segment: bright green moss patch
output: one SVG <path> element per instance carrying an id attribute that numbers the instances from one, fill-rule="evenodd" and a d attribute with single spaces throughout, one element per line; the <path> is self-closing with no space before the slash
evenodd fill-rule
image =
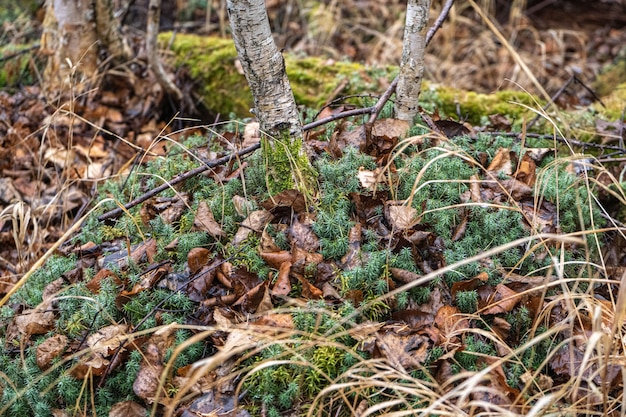
<path id="1" fill-rule="evenodd" d="M 175 65 L 184 67 L 189 71 L 189 75 L 199 84 L 199 91 L 203 97 L 206 106 L 213 111 L 223 114 L 234 114 L 241 117 L 250 116 L 249 110 L 254 104 L 244 75 L 239 72 L 235 63 L 237 55 L 233 41 L 229 39 L 193 35 L 177 34 L 172 43 L 171 48 L 175 55 Z M 341 84 L 348 82 L 341 94 L 347 95 L 362 92 L 377 92 L 380 88 L 375 74 L 378 70 L 366 68 L 359 64 L 343 62 L 330 62 L 326 59 L 313 57 L 301 58 L 285 53 L 285 59 L 287 71 L 296 101 L 300 105 L 313 108 L 319 108 L 327 101 L 333 91 Z M 162 43 L 168 43 L 171 39 L 172 34 L 166 33 L 159 38 Z"/>

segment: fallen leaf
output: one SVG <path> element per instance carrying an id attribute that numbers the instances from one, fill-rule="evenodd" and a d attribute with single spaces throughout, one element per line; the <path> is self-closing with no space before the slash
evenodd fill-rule
<path id="1" fill-rule="evenodd" d="M 530 187 L 534 186 L 536 179 L 536 165 L 534 160 L 530 156 L 527 151 L 522 158 L 518 167 L 516 171 L 513 176 L 516 179 L 522 182 Z"/>
<path id="2" fill-rule="evenodd" d="M 496 153 L 488 167 L 487 170 L 496 174 L 496 175 L 503 174 L 507 175 L 511 175 L 513 171 L 513 165 L 511 160 L 511 156 L 512 152 L 507 148 L 500 148 Z"/>
<path id="3" fill-rule="evenodd" d="M 226 236 L 226 235 L 222 228 L 215 220 L 212 212 L 205 201 L 201 201 L 198 206 L 198 208 L 194 220 L 194 226 L 197 230 L 205 231 L 210 235 L 217 239 L 221 238 Z"/>
<path id="4" fill-rule="evenodd" d="M 291 286 L 289 278 L 289 275 L 291 267 L 291 262 L 287 261 L 280 264 L 280 268 L 276 280 L 272 289 L 272 294 L 279 296 L 287 296 L 291 291 Z"/>
<path id="5" fill-rule="evenodd" d="M 188 253 L 187 257 L 187 261 L 190 272 L 192 275 L 199 271 L 203 266 L 207 265 L 211 257 L 211 253 L 208 249 L 204 248 L 192 248 Z"/>
<path id="6" fill-rule="evenodd" d="M 258 210 L 252 212 L 241 224 L 234 237 L 232 241 L 232 245 L 236 246 L 243 242 L 248 236 L 251 232 L 261 233 L 266 225 L 270 220 L 272 216 L 270 212 L 263 210 Z"/>
<path id="7" fill-rule="evenodd" d="M 401 230 L 409 229 L 419 223 L 419 219 L 417 217 L 417 210 L 411 207 L 406 206 L 402 202 L 392 201 L 387 201 L 385 204 L 385 212 L 387 221 L 395 228 Z"/>
<path id="8" fill-rule="evenodd" d="M 55 316 L 50 301 L 44 301 L 37 307 L 33 309 L 26 309 L 14 318 L 17 327 L 20 333 L 27 336 L 40 334 L 44 334 L 51 330 L 54 326 Z"/>
<path id="9" fill-rule="evenodd" d="M 373 171 L 364 169 L 363 167 L 359 167 L 358 171 L 357 176 L 362 187 L 370 190 L 374 190 L 376 185 L 382 178 L 380 177 L 381 169 L 377 168 Z"/>
<path id="10" fill-rule="evenodd" d="M 58 357 L 65 351 L 68 341 L 66 336 L 59 334 L 58 335 L 52 336 L 48 338 L 37 347 L 36 354 L 36 359 L 38 367 L 42 370 L 44 370 L 48 368 L 54 359 Z"/>
<path id="11" fill-rule="evenodd" d="M 489 300 L 486 301 L 487 305 L 486 307 L 480 309 L 479 313 L 487 315 L 490 314 L 498 314 L 512 311 L 521 299 L 521 295 L 512 290 L 505 285 L 501 284 L 498 284 Z"/>
<path id="12" fill-rule="evenodd" d="M 424 335 L 406 330 L 402 331 L 402 327 L 394 326 L 384 326 L 377 334 L 376 339 L 376 343 L 381 355 L 389 361 L 390 365 L 397 369 L 402 369 L 409 370 L 417 368 L 426 360 L 430 346 L 430 338 Z"/>
<path id="13" fill-rule="evenodd" d="M 114 404 L 111 408 L 109 412 L 108 417 L 144 417 L 148 414 L 148 410 L 139 404 L 133 401 L 123 401 Z"/>

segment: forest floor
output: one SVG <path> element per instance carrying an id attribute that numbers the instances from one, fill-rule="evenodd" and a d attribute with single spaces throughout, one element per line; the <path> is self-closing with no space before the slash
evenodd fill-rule
<path id="1" fill-rule="evenodd" d="M 426 76 L 431 82 L 482 93 L 519 86 L 539 95 L 520 65 L 523 61 L 550 96 L 560 90 L 553 109 L 536 112 L 553 127 L 551 135 L 501 114 L 485 114 L 481 125 L 464 124 L 462 113 L 453 120 L 437 120 L 437 109 L 422 114 L 433 121 L 408 127 L 391 118 L 390 103 L 367 135 L 360 119 L 340 121 L 307 132 L 307 150 L 318 173 L 318 187 L 306 195 L 293 189 L 270 197 L 267 191 L 264 161 L 258 152 L 236 152 L 259 143 L 258 131 L 251 119 L 219 119 L 219 109 L 173 118 L 176 108 L 157 90 L 151 75 L 129 81 L 105 75 L 89 94 L 46 101 L 37 82 L 19 82 L 0 91 L 0 296 L 11 294 L 0 309 L 0 415 L 142 415 L 146 413 L 186 415 L 379 415 L 410 410 L 427 414 L 475 415 L 484 412 L 506 415 L 563 413 L 621 415 L 624 386 L 620 371 L 626 358 L 622 325 L 626 309 L 620 283 L 626 276 L 626 203 L 623 117 L 610 119 L 590 107 L 620 85 L 600 76 L 608 64 L 623 58 L 626 35 L 624 6 L 615 1 L 589 12 L 582 1 L 529 2 L 524 10 L 492 8 L 496 29 L 488 28 L 470 4 L 461 1 L 428 49 Z M 339 10 L 333 1 L 305 9 L 268 1 L 278 45 L 292 51 L 383 66 L 400 61 L 403 5 L 392 2 L 345 2 Z M 208 22 L 189 4 L 184 28 L 209 35 L 224 31 L 222 1 Z M 36 20 L 25 31 L 18 21 L 4 23 L 3 37 L 18 44 L 36 32 Z M 593 122 L 594 132 L 571 130 L 561 122 L 582 109 Z M 110 212 L 168 182 L 173 185 L 120 213 Z M 174 184 L 178 175 L 210 164 L 210 170 Z M 346 103 L 332 103 L 317 118 L 346 110 Z M 498 29 L 514 48 L 514 55 L 497 36 Z M 176 80 L 183 88 L 190 79 L 182 76 Z"/>

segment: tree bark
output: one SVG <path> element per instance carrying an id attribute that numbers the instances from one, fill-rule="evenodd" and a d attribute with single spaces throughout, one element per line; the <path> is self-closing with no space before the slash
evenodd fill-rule
<path id="1" fill-rule="evenodd" d="M 284 131 L 288 131 L 291 137 L 302 137 L 301 123 L 295 101 L 286 72 L 283 56 L 276 46 L 271 33 L 268 17 L 266 12 L 264 0 L 228 0 L 227 5 L 232 33 L 241 64 L 254 98 L 255 107 L 254 111 L 259 120 L 262 130 L 272 136 L 280 137 Z"/>
<path id="2" fill-rule="evenodd" d="M 71 88 L 76 92 L 81 92 L 91 84 L 98 72 L 99 61 L 98 60 L 99 52 L 103 47 L 115 63 L 128 58 L 130 51 L 127 45 L 123 42 L 119 29 L 119 23 L 113 17 L 113 11 L 111 0 L 86 0 L 82 1 L 64 0 L 48 0 L 44 19 L 41 46 L 41 51 L 48 56 L 48 62 L 43 74 L 44 85 L 46 93 L 54 94 Z"/>
<path id="3" fill-rule="evenodd" d="M 430 6 L 430 0 L 408 0 L 407 5 L 406 20 L 403 43 L 403 51 L 396 94 L 395 112 L 398 119 L 405 120 L 411 122 L 418 112 L 418 101 L 424 69 L 424 53 L 426 44 L 425 40 Z"/>
<path id="4" fill-rule="evenodd" d="M 259 120 L 262 136 L 261 143 L 268 176 L 268 189 L 271 195 L 290 188 L 295 188 L 310 196 L 315 188 L 315 172 L 303 149 L 303 139 L 302 126 L 292 90 L 286 73 L 285 62 L 272 37 L 264 0 L 227 0 L 227 6 L 233 38 L 245 76 L 252 93 L 255 107 L 253 111 Z"/>
<path id="5" fill-rule="evenodd" d="M 159 27 L 161 6 L 161 0 L 149 0 L 148 16 L 146 30 L 146 50 L 148 58 L 148 64 L 160 84 L 168 94 L 170 94 L 177 102 L 181 102 L 184 98 L 182 93 L 171 79 L 165 71 L 158 56 L 158 49 L 157 40 Z"/>

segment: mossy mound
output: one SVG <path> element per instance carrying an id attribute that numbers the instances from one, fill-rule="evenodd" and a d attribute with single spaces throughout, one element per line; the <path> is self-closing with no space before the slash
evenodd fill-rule
<path id="1" fill-rule="evenodd" d="M 175 55 L 175 65 L 185 67 L 194 81 L 198 82 L 198 91 L 208 109 L 221 114 L 232 114 L 237 117 L 251 116 L 249 110 L 253 105 L 252 97 L 245 78 L 236 64 L 237 54 L 233 41 L 229 39 L 184 34 L 175 36 L 170 46 Z M 322 58 L 308 57 L 304 58 L 289 54 L 285 54 L 286 67 L 296 101 L 300 105 L 311 108 L 319 108 L 338 91 L 343 95 L 347 95 L 365 92 L 377 92 L 382 88 L 379 80 L 382 76 L 386 84 L 390 76 L 390 70 L 368 69 L 359 64 L 344 62 L 330 62 Z M 170 42 L 172 34 L 160 34 L 160 39 L 163 43 Z"/>

